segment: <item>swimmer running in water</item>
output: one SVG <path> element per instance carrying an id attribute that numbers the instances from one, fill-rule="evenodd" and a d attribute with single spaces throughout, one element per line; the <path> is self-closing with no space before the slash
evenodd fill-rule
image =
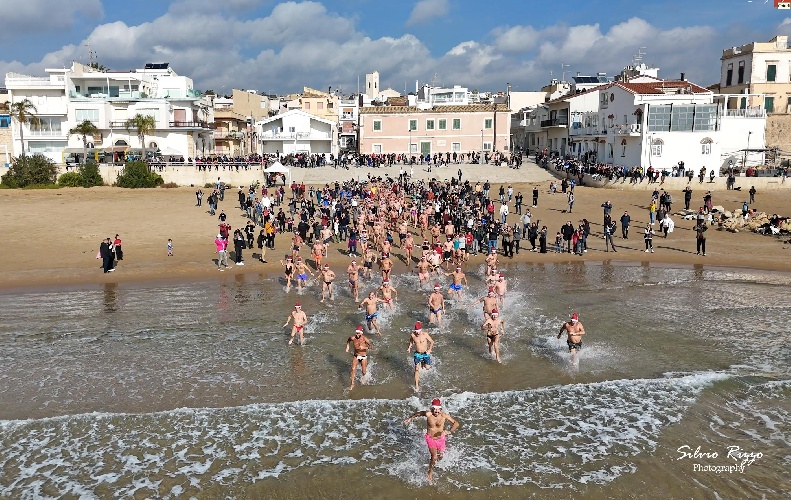
<path id="1" fill-rule="evenodd" d="M 328 293 L 329 300 L 332 300 L 333 296 L 333 281 L 336 277 L 336 274 L 330 268 L 329 264 L 325 263 L 323 269 L 321 273 L 323 281 L 322 290 L 322 295 L 321 302 L 324 302 L 325 298 L 325 293 Z"/>
<path id="2" fill-rule="evenodd" d="M 376 297 L 376 293 L 372 290 L 367 298 L 363 299 L 358 306 L 358 310 L 362 310 L 364 306 L 366 309 L 366 320 L 369 331 L 374 328 L 380 337 L 381 333 L 376 320 L 378 316 L 377 304 L 385 301 Z"/>
<path id="3" fill-rule="evenodd" d="M 403 421 L 405 425 L 410 423 L 414 418 L 421 417 L 427 417 L 427 426 L 425 438 L 431 457 L 429 465 L 427 479 L 433 481 L 433 470 L 437 460 L 441 460 L 446 449 L 446 438 L 459 428 L 459 423 L 452 417 L 448 414 L 442 411 L 441 401 L 435 397 L 432 402 L 430 410 L 422 411 L 418 411 Z M 446 430 L 446 422 L 451 424 L 450 430 Z"/>
<path id="4" fill-rule="evenodd" d="M 349 389 L 349 391 L 353 390 L 355 383 L 355 376 L 358 363 L 360 365 L 363 377 L 365 377 L 367 372 L 367 350 L 373 348 L 373 344 L 368 338 L 363 335 L 363 328 L 361 324 L 355 329 L 355 334 L 347 339 L 346 347 L 346 351 L 348 354 L 350 345 L 353 345 L 354 349 L 351 368 L 351 383 Z"/>
<path id="5" fill-rule="evenodd" d="M 419 381 L 420 373 L 419 371 L 421 367 L 427 370 L 431 368 L 431 352 L 434 346 L 434 342 L 430 335 L 422 329 L 422 323 L 416 322 L 414 331 L 410 336 L 410 342 L 407 349 L 407 353 L 410 353 L 413 345 L 415 346 L 415 351 L 413 355 L 413 359 L 415 368 L 414 376 L 415 382 L 415 390 L 419 390 Z"/>
<path id="6" fill-rule="evenodd" d="M 390 310 L 394 310 L 394 303 L 397 299 L 398 294 L 396 289 L 390 284 L 389 280 L 384 280 L 382 286 L 378 289 L 382 296 L 381 300 L 384 305 L 384 307 Z"/>
<path id="7" fill-rule="evenodd" d="M 581 338 L 585 333 L 584 327 L 578 319 L 578 313 L 574 312 L 569 320 L 563 323 L 558 333 L 557 338 L 560 339 L 563 332 L 567 332 L 567 343 L 569 351 L 571 354 L 571 363 L 576 365 L 576 358 L 578 353 L 582 348 Z"/>
<path id="8" fill-rule="evenodd" d="M 488 294 L 485 296 L 468 305 L 468 307 L 472 306 L 478 303 L 483 303 L 483 309 L 484 317 L 487 318 L 491 317 L 491 312 L 497 308 L 498 300 L 495 292 L 493 288 L 489 288 Z"/>
<path id="9" fill-rule="evenodd" d="M 441 288 L 439 284 L 435 284 L 433 291 L 428 297 L 429 317 L 429 323 L 436 324 L 440 327 L 442 326 L 442 316 L 444 308 L 444 297 L 441 292 Z"/>
<path id="10" fill-rule="evenodd" d="M 298 301 L 295 305 L 294 310 L 289 315 L 286 322 L 283 326 L 284 327 L 288 326 L 289 322 L 293 319 L 293 323 L 290 341 L 289 339 L 288 345 L 292 344 L 296 334 L 299 333 L 299 338 L 300 344 L 304 344 L 304 336 L 305 326 L 307 322 L 307 316 L 301 308 L 301 305 Z"/>
<path id="11" fill-rule="evenodd" d="M 499 318 L 499 313 L 497 309 L 491 311 L 491 317 L 487 318 L 480 328 L 486 333 L 489 353 L 494 355 L 497 362 L 502 363 L 500 356 L 499 344 L 500 342 L 500 336 L 505 334 L 504 321 Z"/>
<path id="12" fill-rule="evenodd" d="M 446 277 L 453 277 L 453 282 L 449 285 L 448 292 L 449 296 L 453 297 L 454 296 L 459 299 L 461 299 L 461 290 L 463 289 L 462 282 L 464 283 L 464 286 L 469 286 L 465 273 L 463 273 L 461 265 L 457 265 L 455 272 L 451 273 L 444 273 Z"/>

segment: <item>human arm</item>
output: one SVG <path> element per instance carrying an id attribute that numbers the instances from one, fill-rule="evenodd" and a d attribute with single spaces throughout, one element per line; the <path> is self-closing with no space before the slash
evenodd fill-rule
<path id="1" fill-rule="evenodd" d="M 450 430 L 443 430 L 442 434 L 445 435 L 449 435 L 453 433 L 459 428 L 460 424 L 452 417 L 448 414 L 444 413 L 446 420 L 452 424 Z"/>
<path id="2" fill-rule="evenodd" d="M 432 350 L 434 345 L 434 341 L 432 337 L 431 336 L 427 334 L 428 342 L 428 348 L 426 352 L 429 354 L 430 354 Z"/>
<path id="3" fill-rule="evenodd" d="M 565 322 L 561 327 L 557 335 L 558 340 L 560 338 L 561 338 L 562 333 L 567 330 L 567 326 Z"/>
<path id="4" fill-rule="evenodd" d="M 424 411 L 420 411 L 416 412 L 406 419 L 404 420 L 403 424 L 408 424 L 412 420 L 417 417 L 424 417 L 428 414 L 427 413 L 424 409 Z"/>
<path id="5" fill-rule="evenodd" d="M 286 322 L 283 326 L 284 327 L 286 327 L 290 322 L 292 318 L 292 315 L 289 315 Z"/>
<path id="6" fill-rule="evenodd" d="M 352 339 L 350 336 L 347 340 L 345 352 L 348 353 L 349 351 L 349 347 L 352 341 Z"/>

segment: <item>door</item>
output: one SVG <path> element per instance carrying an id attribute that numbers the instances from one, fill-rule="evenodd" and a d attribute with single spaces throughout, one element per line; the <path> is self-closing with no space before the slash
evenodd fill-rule
<path id="1" fill-rule="evenodd" d="M 423 156 L 430 155 L 431 153 L 431 142 L 429 141 L 421 141 L 420 145 L 421 147 L 421 155 Z"/>
<path id="2" fill-rule="evenodd" d="M 175 109 L 174 112 L 174 121 L 178 123 L 181 123 L 186 122 L 186 110 L 184 109 Z"/>

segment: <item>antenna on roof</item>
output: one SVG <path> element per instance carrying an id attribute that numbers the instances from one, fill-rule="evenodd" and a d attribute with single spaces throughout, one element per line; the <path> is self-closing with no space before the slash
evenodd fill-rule
<path id="1" fill-rule="evenodd" d="M 96 52 L 91 49 L 91 45 L 90 43 L 86 43 L 85 45 L 88 49 L 89 61 L 89 66 L 93 67 L 96 62 Z"/>
<path id="2" fill-rule="evenodd" d="M 436 87 L 437 86 L 437 82 L 439 82 L 439 75 L 438 73 L 434 73 L 434 74 L 431 81 L 431 85 L 432 87 Z"/>
<path id="3" fill-rule="evenodd" d="M 633 56 L 633 65 L 635 66 L 642 61 L 644 55 L 647 53 L 643 50 L 647 48 L 645 47 L 639 47 L 638 49 L 638 53 Z"/>

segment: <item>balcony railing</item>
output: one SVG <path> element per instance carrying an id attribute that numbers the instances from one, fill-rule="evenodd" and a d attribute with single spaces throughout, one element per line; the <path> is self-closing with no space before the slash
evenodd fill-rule
<path id="1" fill-rule="evenodd" d="M 30 77 L 30 76 L 10 74 L 6 76 L 5 85 L 12 88 L 21 87 L 36 87 L 53 85 L 54 86 L 63 86 L 63 81 L 52 82 L 49 77 Z"/>
<path id="2" fill-rule="evenodd" d="M 332 140 L 331 134 L 315 132 L 299 132 L 295 133 L 277 132 L 268 131 L 263 133 L 258 136 L 260 140 Z"/>
<path id="3" fill-rule="evenodd" d="M 171 121 L 168 125 L 172 128 L 207 128 L 205 129 L 211 128 L 209 123 L 204 121 L 191 122 L 189 121 Z"/>
<path id="4" fill-rule="evenodd" d="M 214 131 L 212 136 L 216 139 L 223 140 L 239 140 L 243 138 L 243 134 L 240 132 Z"/>
<path id="5" fill-rule="evenodd" d="M 541 121 L 541 127 L 565 126 L 568 126 L 568 118 L 564 117 L 559 118 L 555 118 Z"/>
<path id="6" fill-rule="evenodd" d="M 766 117 L 766 110 L 762 108 L 748 108 L 744 109 L 725 109 L 725 117 L 733 117 L 756 118 L 762 118 Z"/>
<path id="7" fill-rule="evenodd" d="M 66 136 L 67 132 L 64 130 L 34 130 L 36 129 L 25 132 L 25 137 L 61 137 Z"/>

